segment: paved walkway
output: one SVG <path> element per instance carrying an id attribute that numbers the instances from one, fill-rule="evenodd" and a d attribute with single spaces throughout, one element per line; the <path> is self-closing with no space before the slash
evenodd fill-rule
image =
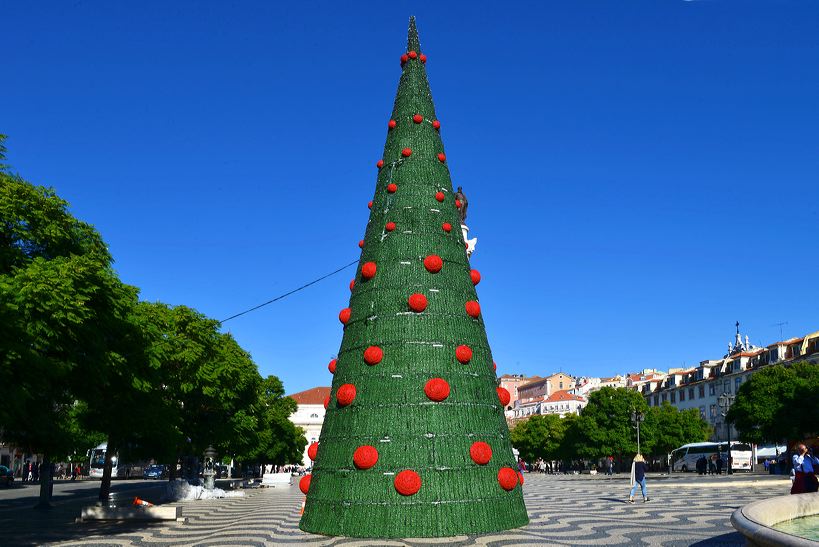
<path id="1" fill-rule="evenodd" d="M 116 531 L 110 527 L 102 531 L 89 524 L 74 524 L 69 532 L 76 539 L 59 545 L 145 545 L 149 546 L 302 545 L 316 546 L 333 545 L 356 546 L 362 545 L 421 546 L 440 544 L 502 546 L 584 545 L 740 546 L 745 542 L 730 526 L 729 517 L 735 508 L 755 500 L 787 493 L 790 485 L 788 479 L 742 475 L 716 477 L 678 476 L 670 478 L 649 478 L 650 503 L 627 504 L 627 479 L 623 477 L 574 477 L 527 474 L 524 490 L 531 523 L 523 528 L 485 536 L 449 538 L 445 540 L 364 541 L 346 538 L 331 538 L 302 533 L 298 528 L 299 508 L 303 497 L 297 488 L 248 490 L 245 497 L 179 503 L 188 523 L 143 527 L 128 526 Z"/>

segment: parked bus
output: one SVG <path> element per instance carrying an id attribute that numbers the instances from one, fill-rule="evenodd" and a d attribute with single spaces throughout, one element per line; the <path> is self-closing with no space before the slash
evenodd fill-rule
<path id="1" fill-rule="evenodd" d="M 112 468 L 111 477 L 124 479 L 135 478 L 143 478 L 144 463 L 123 463 L 119 461 L 118 454 L 114 454 L 111 459 Z M 103 443 L 89 451 L 90 463 L 90 467 L 89 476 L 100 480 L 103 476 L 107 447 L 107 443 Z"/>
<path id="2" fill-rule="evenodd" d="M 727 469 L 728 456 L 727 451 L 727 443 L 702 442 L 687 444 L 671 452 L 672 470 L 676 472 L 696 471 L 696 462 L 703 456 L 710 461 L 712 455 L 716 454 L 723 460 L 723 469 Z M 732 471 L 749 471 L 753 470 L 752 453 L 752 447 L 744 443 L 731 443 L 731 451 Z"/>

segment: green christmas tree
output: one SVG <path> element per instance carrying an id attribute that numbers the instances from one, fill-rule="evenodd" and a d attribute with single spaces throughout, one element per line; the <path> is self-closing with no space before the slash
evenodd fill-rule
<path id="1" fill-rule="evenodd" d="M 382 159 L 378 161 L 378 178 L 356 278 L 351 283 L 350 305 L 338 315 L 345 329 L 338 358 L 328 365 L 334 376 L 320 441 L 308 449 L 314 464 L 313 473 L 303 478 L 299 485 L 307 496 L 300 529 L 320 534 L 359 537 L 433 537 L 483 533 L 519 527 L 529 522 L 521 493 L 523 478 L 517 471 L 503 410 L 510 394 L 499 387 L 476 292 L 480 274 L 470 268 L 440 132 L 425 71 L 426 56 L 421 51 L 414 18 L 410 19 L 407 50 L 401 57 L 402 70 Z"/>

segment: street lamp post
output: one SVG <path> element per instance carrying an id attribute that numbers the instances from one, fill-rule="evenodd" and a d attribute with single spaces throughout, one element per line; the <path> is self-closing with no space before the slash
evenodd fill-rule
<path id="1" fill-rule="evenodd" d="M 727 439 L 727 474 L 732 475 L 731 443 L 730 426 L 726 419 L 729 410 L 735 399 L 735 396 L 724 392 L 718 399 L 718 404 L 722 410 L 720 412 L 726 427 Z"/>
<path id="2" fill-rule="evenodd" d="M 640 450 L 640 424 L 644 421 L 645 417 L 644 413 L 641 411 L 637 411 L 633 409 L 631 413 L 631 420 L 633 425 L 637 430 L 637 453 L 641 453 Z"/>

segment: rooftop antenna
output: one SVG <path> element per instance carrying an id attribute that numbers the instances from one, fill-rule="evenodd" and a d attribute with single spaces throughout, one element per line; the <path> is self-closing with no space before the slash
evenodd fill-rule
<path id="1" fill-rule="evenodd" d="M 780 332 L 780 336 L 779 341 L 783 341 L 783 328 L 782 330 L 783 325 L 788 325 L 788 321 L 786 321 L 782 322 L 774 323 L 773 326 L 779 326 Z"/>

